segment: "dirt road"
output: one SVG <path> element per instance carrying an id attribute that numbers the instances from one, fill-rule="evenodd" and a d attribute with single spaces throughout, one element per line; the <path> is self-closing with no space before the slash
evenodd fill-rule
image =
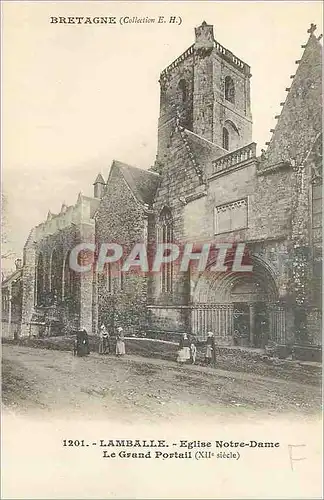
<path id="1" fill-rule="evenodd" d="M 3 345 L 3 403 L 8 410 L 20 413 L 64 413 L 71 416 L 77 413 L 91 417 L 102 416 L 134 421 L 136 418 L 152 420 L 163 418 L 181 417 L 192 413 L 210 416 L 254 411 L 260 414 L 273 415 L 285 413 L 315 415 L 320 411 L 321 399 L 320 386 L 310 385 L 257 375 L 237 372 L 232 372 L 199 366 L 180 366 L 173 362 L 157 359 L 146 359 L 131 354 L 119 359 L 113 356 L 100 356 L 94 353 L 85 358 L 73 357 L 70 352 L 66 352 L 10 345 Z"/>

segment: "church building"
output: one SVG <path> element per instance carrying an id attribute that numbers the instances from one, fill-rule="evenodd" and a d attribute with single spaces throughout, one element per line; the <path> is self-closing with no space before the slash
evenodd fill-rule
<path id="1" fill-rule="evenodd" d="M 203 341 L 212 330 L 219 345 L 238 345 L 259 348 L 269 345 L 295 346 L 295 352 L 317 352 L 321 347 L 322 199 L 322 95 L 321 74 L 322 48 L 312 24 L 293 75 L 269 142 L 259 157 L 253 140 L 250 87 L 251 70 L 248 64 L 216 41 L 212 25 L 203 22 L 195 31 L 194 43 L 161 72 L 157 154 L 154 166 L 147 171 L 114 159 L 106 182 L 100 174 L 95 181 L 93 199 L 80 194 L 75 206 L 62 208 L 59 214 L 48 214 L 47 220 L 32 230 L 25 246 L 22 274 L 23 291 L 21 335 L 59 330 L 66 332 L 80 326 L 95 334 L 103 321 L 110 330 L 121 324 L 127 334 L 175 340 L 181 332 L 188 332 Z M 138 243 L 143 243 L 151 252 L 158 243 L 192 244 L 193 252 L 205 244 L 215 245 L 216 251 L 212 254 L 204 271 L 198 271 L 195 260 L 184 273 L 176 261 L 164 264 L 160 273 L 122 272 L 122 262 L 106 266 L 100 274 L 94 266 L 88 273 L 78 274 L 69 268 L 68 259 L 72 246 L 84 241 L 93 243 L 97 249 L 106 242 L 119 243 L 127 253 Z M 249 272 L 236 272 L 233 268 L 233 254 L 242 243 L 245 249 L 243 257 L 252 267 Z M 225 271 L 213 270 L 220 251 L 224 252 Z"/>

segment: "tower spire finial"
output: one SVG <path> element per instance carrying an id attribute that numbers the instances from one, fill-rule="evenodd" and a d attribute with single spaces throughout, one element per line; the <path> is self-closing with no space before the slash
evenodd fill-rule
<path id="1" fill-rule="evenodd" d="M 312 34 L 313 34 L 317 27 L 314 23 L 311 23 L 310 27 L 307 31 L 307 33 Z"/>

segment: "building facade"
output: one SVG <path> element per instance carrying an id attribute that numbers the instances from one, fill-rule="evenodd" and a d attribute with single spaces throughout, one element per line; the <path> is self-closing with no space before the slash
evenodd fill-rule
<path id="1" fill-rule="evenodd" d="M 95 237 L 95 231 L 94 214 L 99 204 L 104 184 L 104 180 L 100 174 L 94 184 L 94 197 L 92 198 L 79 194 L 75 205 L 67 206 L 63 203 L 59 214 L 49 212 L 46 220 L 32 229 L 24 247 L 22 278 L 22 309 L 21 336 L 36 335 L 34 336 L 59 335 L 80 328 L 92 329 L 92 312 L 93 278 L 92 272 L 82 273 L 73 270 L 70 265 L 70 252 L 80 243 L 94 243 Z"/>
<path id="2" fill-rule="evenodd" d="M 308 39 L 287 93 L 267 148 L 258 157 L 252 135 L 250 83 L 251 73 L 248 65 L 214 39 L 213 26 L 204 23 L 196 28 L 194 43 L 160 74 L 160 113 L 158 127 L 158 149 L 154 166 L 146 171 L 114 160 L 107 183 L 100 175 L 96 180 L 94 198 L 80 197 L 74 207 L 63 207 L 59 215 L 49 214 L 47 221 L 33 229 L 25 247 L 23 273 L 22 335 L 30 334 L 34 324 L 53 324 L 56 317 L 58 328 L 68 331 L 72 324 L 97 333 L 99 323 L 104 322 L 113 329 L 121 323 L 128 332 L 164 338 L 186 331 L 203 340 L 209 330 L 214 331 L 218 344 L 263 347 L 269 343 L 314 348 L 321 345 L 322 179 L 321 66 L 322 48 L 313 25 L 308 31 Z M 118 242 L 128 254 L 137 242 L 147 246 L 149 257 L 158 243 L 176 243 L 182 247 L 190 244 L 198 253 L 205 244 L 213 247 L 205 271 L 199 272 L 195 258 L 186 271 L 180 270 L 178 261 L 165 264 L 159 273 L 122 272 L 123 262 L 105 266 L 101 273 L 94 267 L 87 273 L 72 273 L 67 264 L 71 247 L 83 241 L 95 243 L 96 252 L 106 242 Z M 236 272 L 233 267 L 234 256 L 243 243 L 245 248 L 242 257 L 253 269 L 246 272 Z M 215 271 L 215 263 L 221 254 L 225 258 L 223 269 Z"/>
<path id="3" fill-rule="evenodd" d="M 161 277 L 156 277 L 151 306 L 151 329 L 173 328 L 176 324 L 182 332 L 188 330 L 204 339 L 209 329 L 215 332 L 219 343 L 231 344 L 236 343 L 258 347 L 270 342 L 281 344 L 321 345 L 321 167 L 322 163 L 321 84 L 321 46 L 311 27 L 308 40 L 289 89 L 270 141 L 260 157 L 256 157 L 256 144 L 252 143 L 250 103 L 250 67 L 214 40 L 213 27 L 204 23 L 196 31 L 196 43 L 161 73 L 161 104 L 159 126 L 159 146 L 157 160 L 161 178 L 155 197 L 153 208 L 157 227 L 156 238 L 162 221 L 161 216 L 168 210 L 174 240 L 185 242 L 246 243 L 254 272 L 244 274 L 231 271 L 231 258 L 228 254 L 227 272 L 210 272 L 212 261 L 205 273 L 185 277 L 174 269 L 169 285 L 161 284 Z"/>

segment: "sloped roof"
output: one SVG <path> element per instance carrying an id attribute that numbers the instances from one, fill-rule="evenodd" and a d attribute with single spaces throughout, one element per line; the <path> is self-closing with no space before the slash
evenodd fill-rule
<path id="1" fill-rule="evenodd" d="M 227 151 L 215 144 L 191 131 L 179 126 L 175 129 L 178 130 L 184 143 L 190 160 L 197 176 L 200 184 L 204 184 L 209 175 L 212 164 L 212 161 L 223 155 L 228 153 Z"/>
<path id="2" fill-rule="evenodd" d="M 184 129 L 185 134 L 191 150 L 194 154 L 197 161 L 204 160 L 204 161 L 213 160 L 228 153 L 228 151 L 224 149 L 212 142 L 198 135 L 191 131 Z"/>
<path id="3" fill-rule="evenodd" d="M 12 283 L 21 277 L 22 273 L 22 268 L 18 268 L 20 269 L 17 269 L 3 280 L 1 284 L 2 288 L 4 288 Z"/>
<path id="4" fill-rule="evenodd" d="M 322 127 L 321 119 L 322 111 L 322 82 L 321 78 L 322 70 L 321 66 L 322 58 L 322 47 L 315 35 L 311 33 L 301 59 L 297 61 L 298 67 L 295 76 L 294 76 L 283 107 L 266 152 L 265 159 L 262 166 L 263 168 L 293 159 L 298 162 L 303 161 L 306 152 L 310 150 L 315 139 Z"/>
<path id="5" fill-rule="evenodd" d="M 159 181 L 159 175 L 156 173 L 151 171 L 145 170 L 132 166 L 126 164 L 116 160 L 114 160 L 111 168 L 116 168 L 120 171 L 129 187 L 138 201 L 144 204 L 150 205 L 153 201 Z"/>
<path id="6" fill-rule="evenodd" d="M 40 225 L 34 227 L 30 230 L 24 246 L 24 248 L 29 247 L 27 246 L 32 245 L 35 239 L 35 232 L 37 227 L 41 226 L 41 224 L 38 224 Z"/>

